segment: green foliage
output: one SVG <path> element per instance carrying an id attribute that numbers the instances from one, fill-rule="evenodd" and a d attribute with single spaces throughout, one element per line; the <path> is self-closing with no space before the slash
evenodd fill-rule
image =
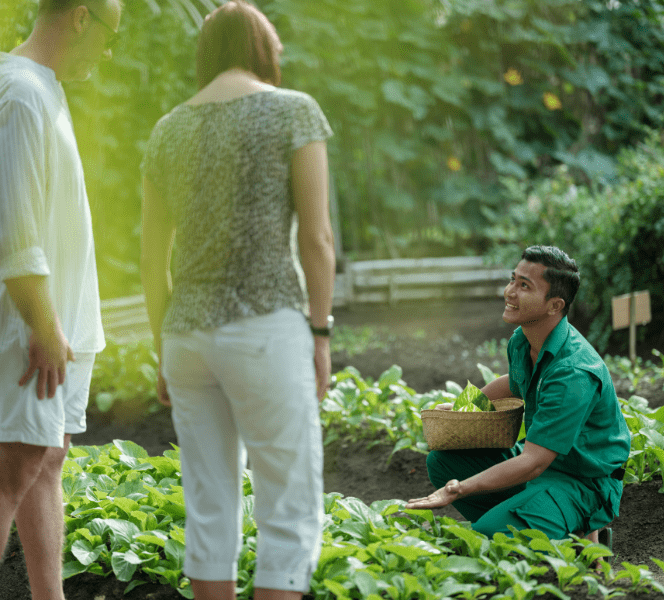
<path id="1" fill-rule="evenodd" d="M 575 179 L 609 182 L 616 173 L 616 151 L 643 138 L 644 126 L 660 127 L 664 66 L 661 0 L 613 3 L 590 0 L 457 0 L 357 1 L 261 0 L 257 3 L 276 24 L 285 46 L 282 68 L 284 85 L 308 92 L 318 100 L 336 132 L 329 144 L 334 185 L 339 202 L 344 247 L 352 257 L 447 254 L 483 251 L 490 238 L 484 228 L 504 211 L 505 200 L 498 177 L 510 176 L 522 181 L 564 162 Z M 102 298 L 127 295 L 139 292 L 138 262 L 141 185 L 139 167 L 150 131 L 158 118 L 195 92 L 194 55 L 201 17 L 221 0 L 146 0 L 126 3 L 115 60 L 102 64 L 89 82 L 66 84 L 93 212 Z M 13 3 L 0 3 L 0 49 L 8 51 L 26 38 L 36 15 L 36 0 Z"/>
<path id="2" fill-rule="evenodd" d="M 376 382 L 369 378 L 365 380 L 355 368 L 349 367 L 333 376 L 333 386 L 322 403 L 321 421 L 326 431 L 325 445 L 341 437 L 355 440 L 363 438 L 371 440 L 370 444 L 385 443 L 393 444 L 393 450 L 388 460 L 398 451 L 408 449 L 424 453 L 428 452 L 428 445 L 423 434 L 420 412 L 424 409 L 429 409 L 440 403 L 453 402 L 463 394 L 463 388 L 454 382 L 448 381 L 445 390 L 434 390 L 420 395 L 407 386 L 401 378 L 403 369 L 395 365 L 382 374 Z M 477 365 L 484 375 L 493 378 L 493 374 L 482 365 Z"/>
<path id="3" fill-rule="evenodd" d="M 469 381 L 460 395 L 456 398 L 452 404 L 452 410 L 462 412 L 490 412 L 496 410 L 494 405 L 484 393 Z"/>
<path id="4" fill-rule="evenodd" d="M 133 442 L 116 440 L 111 444 L 101 447 L 72 446 L 64 466 L 63 475 L 66 538 L 64 552 L 63 579 L 85 572 L 106 576 L 112 573 L 120 581 L 132 581 L 131 588 L 149 580 L 175 587 L 185 598 L 193 598 L 189 580 L 182 575 L 185 542 L 184 533 L 184 500 L 181 481 L 179 453 L 177 449 L 165 452 L 162 457 L 149 457 L 145 450 Z"/>
<path id="5" fill-rule="evenodd" d="M 621 409 L 630 431 L 631 439 L 630 453 L 626 466 L 625 483 L 639 483 L 650 480 L 654 477 L 664 478 L 664 407 L 654 410 L 649 408 L 647 400 L 637 396 L 633 396 L 627 401 L 621 399 Z M 664 485 L 659 491 L 664 494 Z"/>
<path id="6" fill-rule="evenodd" d="M 516 264 L 524 246 L 537 243 L 556 245 L 566 250 L 578 263 L 582 276 L 582 283 L 578 298 L 593 319 L 587 339 L 603 351 L 606 347 L 611 333 L 611 297 L 639 290 L 650 290 L 653 320 L 648 327 L 660 332 L 664 326 L 664 153 L 660 133 L 652 132 L 643 142 L 619 154 L 616 182 L 601 189 L 575 183 L 567 168 L 560 168 L 554 177 L 529 183 L 508 179 L 504 181 L 511 199 L 506 214 L 490 232 L 496 242 L 495 255 L 506 264 Z"/>
<path id="7" fill-rule="evenodd" d="M 107 339 L 106 348 L 96 356 L 91 382 L 90 397 L 101 412 L 108 412 L 113 406 L 120 411 L 125 410 L 117 404 L 131 405 L 132 412 L 139 414 L 146 412 L 154 412 L 158 407 L 156 388 L 158 372 L 158 359 L 152 340 L 139 341 L 129 344 L 120 344 Z"/>
<path id="8" fill-rule="evenodd" d="M 337 598 L 380 600 L 383 596 L 397 599 L 454 597 L 459 598 L 531 599 L 546 592 L 560 598 L 582 586 L 607 598 L 628 590 L 663 591 L 662 587 L 644 567 L 623 562 L 618 572 L 605 562 L 601 573 L 596 573 L 592 564 L 597 558 L 612 556 L 607 548 L 573 536 L 570 540 L 553 541 L 537 530 L 512 531 L 513 537 L 497 534 L 491 540 L 449 517 L 434 517 L 430 510 L 404 510 L 404 500 L 380 500 L 368 506 L 356 498 L 334 493 L 324 495 L 325 517 L 321 555 L 311 583 L 310 594 L 317 600 Z M 181 482 L 181 470 L 178 448 L 152 458 L 143 448 L 131 442 L 117 440 L 103 447 L 71 447 L 63 472 L 66 535 L 64 578 L 86 572 L 103 576 L 113 574 L 118 580 L 130 582 L 124 593 L 150 580 L 174 587 L 184 598 L 193 598 L 189 580 L 181 574 L 185 549 L 184 524 L 185 510 Z M 243 542 L 239 557 L 237 595 L 242 600 L 252 597 L 257 529 L 253 514 L 254 497 L 250 471 L 243 478 Z M 558 585 L 539 581 L 549 572 L 555 573 Z"/>

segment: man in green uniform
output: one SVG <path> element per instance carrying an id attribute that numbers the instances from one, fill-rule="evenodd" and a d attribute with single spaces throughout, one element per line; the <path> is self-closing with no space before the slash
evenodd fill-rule
<path id="1" fill-rule="evenodd" d="M 569 323 L 566 315 L 579 287 L 580 279 L 576 263 L 558 248 L 534 246 L 525 250 L 504 291 L 505 307 L 503 319 L 518 326 L 508 344 L 509 373 L 486 385 L 482 391 L 491 399 L 516 397 L 524 399 L 526 438 L 507 451 L 488 449 L 430 452 L 427 459 L 429 477 L 437 491 L 427 497 L 410 500 L 406 508 L 433 508 L 453 504 L 476 530 L 490 536 L 499 531 L 510 535 L 509 527 L 538 529 L 552 539 L 562 539 L 572 532 L 580 532 L 597 542 L 598 532 L 617 516 L 622 492 L 622 466 L 630 452 L 630 436 L 606 365 L 585 338 Z"/>

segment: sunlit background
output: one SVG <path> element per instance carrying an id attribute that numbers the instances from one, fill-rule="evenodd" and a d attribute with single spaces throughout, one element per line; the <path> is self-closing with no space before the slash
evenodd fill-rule
<path id="1" fill-rule="evenodd" d="M 600 345 L 608 340 L 609 296 L 643 287 L 651 290 L 654 315 L 664 313 L 664 229 L 661 138 L 664 67 L 663 1 L 531 0 L 257 0 L 257 4 L 276 25 L 285 47 L 282 64 L 284 86 L 306 91 L 318 100 L 336 135 L 328 141 L 336 217 L 341 234 L 341 250 L 346 260 L 432 256 L 484 255 L 511 264 L 525 243 L 557 243 L 578 259 L 586 275 L 582 297 L 596 321 L 590 338 Z M 102 64 L 87 83 L 65 84 L 85 170 L 94 223 L 102 299 L 139 293 L 140 164 L 150 131 L 160 117 L 195 92 L 195 46 L 202 17 L 220 2 L 211 0 L 127 0 L 113 61 Z M 29 34 L 36 14 L 37 0 L 0 0 L 0 49 L 10 50 Z"/>

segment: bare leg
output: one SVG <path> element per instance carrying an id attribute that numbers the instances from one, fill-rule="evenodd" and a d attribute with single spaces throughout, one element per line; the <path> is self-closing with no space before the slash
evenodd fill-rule
<path id="1" fill-rule="evenodd" d="M 64 515 L 62 499 L 62 468 L 67 452 L 71 435 L 66 434 L 63 448 L 48 448 L 44 457 L 41 470 L 35 482 L 25 495 L 16 513 L 15 519 L 24 552 L 33 600 L 64 600 L 62 581 L 62 553 L 64 530 Z"/>
<path id="2" fill-rule="evenodd" d="M 235 593 L 236 581 L 208 581 L 191 579 L 192 589 L 194 592 L 195 600 L 235 600 Z"/>
<path id="3" fill-rule="evenodd" d="M 13 520 L 24 496 L 37 478 L 39 474 L 43 458 L 48 448 L 20 443 L 0 443 L 0 556 L 5 550 Z"/>
<path id="4" fill-rule="evenodd" d="M 256 588 L 254 594 L 254 600 L 300 600 L 303 594 L 300 592 L 278 590 L 263 588 Z"/>
<path id="5" fill-rule="evenodd" d="M 587 535 L 586 538 L 587 539 L 594 543 L 599 543 L 599 541 L 598 537 L 599 531 L 598 530 L 594 530 Z"/>

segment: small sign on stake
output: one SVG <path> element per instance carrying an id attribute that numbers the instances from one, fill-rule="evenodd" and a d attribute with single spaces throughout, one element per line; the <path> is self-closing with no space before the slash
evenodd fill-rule
<path id="1" fill-rule="evenodd" d="M 651 321 L 651 308 L 649 291 L 641 291 L 617 296 L 612 298 L 612 307 L 613 329 L 616 330 L 629 327 L 629 346 L 630 358 L 633 364 L 636 362 L 636 326 L 646 324 Z"/>

